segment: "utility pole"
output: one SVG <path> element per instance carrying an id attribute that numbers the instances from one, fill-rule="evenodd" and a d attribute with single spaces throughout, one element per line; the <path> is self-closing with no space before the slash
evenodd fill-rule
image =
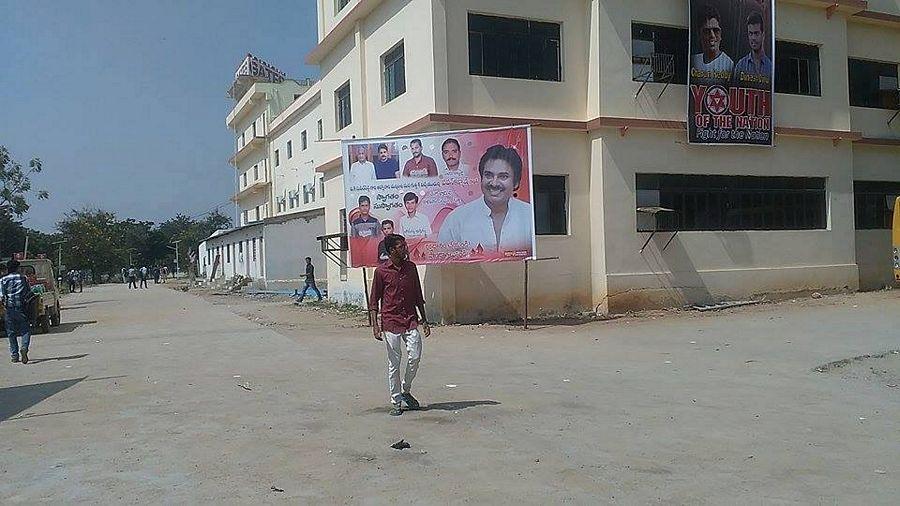
<path id="1" fill-rule="evenodd" d="M 171 249 L 174 249 L 175 255 L 175 273 L 176 277 L 177 277 L 179 270 L 178 246 L 178 243 L 182 241 L 183 240 L 175 240 L 177 241 L 172 241 L 172 244 L 175 244 L 174 248 L 171 246 L 167 246 Z"/>
<path id="2" fill-rule="evenodd" d="M 57 271 L 60 271 L 62 269 L 61 258 L 61 246 L 68 241 L 67 239 L 63 239 L 63 240 L 51 243 L 53 244 L 51 245 L 57 245 L 58 247 L 58 254 Z"/>

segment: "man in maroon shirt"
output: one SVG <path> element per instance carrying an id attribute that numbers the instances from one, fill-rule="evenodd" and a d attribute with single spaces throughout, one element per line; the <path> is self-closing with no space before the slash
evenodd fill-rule
<path id="1" fill-rule="evenodd" d="M 369 308 L 373 320 L 374 339 L 385 342 L 388 355 L 388 376 L 392 408 L 390 412 L 392 416 L 402 415 L 402 401 L 411 410 L 419 409 L 419 404 L 409 391 L 418 369 L 422 351 L 422 338 L 431 335 L 425 315 L 424 300 L 416 265 L 407 259 L 409 255 L 405 237 L 391 233 L 383 240 L 390 259 L 375 269 Z M 401 381 L 400 370 L 403 343 L 407 351 L 405 373 Z"/>
<path id="2" fill-rule="evenodd" d="M 412 158 L 405 163 L 402 173 L 403 177 L 436 177 L 439 173 L 434 159 L 422 153 L 422 143 L 420 139 L 414 139 L 409 144 L 410 150 L 412 154 Z"/>

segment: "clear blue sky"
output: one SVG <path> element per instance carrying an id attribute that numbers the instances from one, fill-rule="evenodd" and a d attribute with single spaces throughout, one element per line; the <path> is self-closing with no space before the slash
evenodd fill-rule
<path id="1" fill-rule="evenodd" d="M 285 71 L 291 77 L 317 76 L 317 68 L 304 65 L 302 60 L 316 42 L 316 16 L 314 0 L 247 1 L 221 0 L 200 1 L 0 0 L 0 140 L 22 164 L 35 155 L 44 161 L 44 172 L 34 179 L 35 187 L 51 191 L 49 201 L 34 201 L 25 225 L 49 232 L 66 211 L 87 206 L 114 211 L 120 216 L 161 222 L 179 212 L 194 216 L 229 198 L 234 186 L 234 169 L 226 163 L 233 150 L 233 136 L 223 122 L 233 103 L 224 95 L 243 56 L 249 51 Z M 234 218 L 232 205 L 222 207 Z"/>

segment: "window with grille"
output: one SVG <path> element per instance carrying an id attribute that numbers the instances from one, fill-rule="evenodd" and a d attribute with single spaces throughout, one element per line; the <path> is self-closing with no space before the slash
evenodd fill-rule
<path id="1" fill-rule="evenodd" d="M 404 46 L 402 42 L 382 56 L 383 87 L 384 103 L 389 102 L 406 92 L 405 73 L 405 69 Z"/>
<path id="2" fill-rule="evenodd" d="M 339 12 L 350 3 L 350 0 L 336 0 L 336 8 L 335 12 L 337 13 Z"/>
<path id="3" fill-rule="evenodd" d="M 820 77 L 819 50 L 818 46 L 784 41 L 775 41 L 776 53 L 774 70 L 775 74 L 775 91 L 779 93 L 794 94 L 816 96 L 821 96 Z"/>
<path id="4" fill-rule="evenodd" d="M 471 75 L 551 81 L 561 81 L 562 73 L 561 48 L 561 25 L 557 23 L 483 15 L 468 13 L 469 71 Z"/>
<path id="5" fill-rule="evenodd" d="M 655 214 L 655 224 L 645 213 L 637 212 L 637 231 L 653 231 L 788 230 L 825 229 L 827 219 L 825 178 L 801 177 L 774 177 L 664 174 L 636 174 L 636 203 L 638 208 L 661 207 L 675 211 Z"/>
<path id="6" fill-rule="evenodd" d="M 278 149 L 276 149 L 274 153 L 275 162 L 275 166 L 278 167 L 280 164 L 280 154 Z"/>
<path id="7" fill-rule="evenodd" d="M 307 149 L 308 145 L 307 135 L 307 131 L 305 130 L 301 132 L 301 150 L 304 151 Z"/>
<path id="8" fill-rule="evenodd" d="M 335 92 L 336 116 L 336 126 L 338 131 L 352 124 L 350 89 L 350 82 L 348 81 Z"/>
<path id="9" fill-rule="evenodd" d="M 534 183 L 534 201 L 535 231 L 537 235 L 566 235 L 568 231 L 568 209 L 566 176 L 556 176 L 534 175 L 533 179 Z"/>
<path id="10" fill-rule="evenodd" d="M 856 229 L 891 229 L 893 225 L 892 220 L 895 201 L 900 194 L 900 182 L 868 181 L 854 181 L 854 200 Z"/>
<path id="11" fill-rule="evenodd" d="M 292 157 L 292 141 L 288 141 L 287 144 L 286 148 L 287 150 L 287 155 L 288 159 L 291 159 Z"/>
<path id="12" fill-rule="evenodd" d="M 670 82 L 674 84 L 687 84 L 688 52 L 688 30 L 684 28 L 669 27 L 642 23 L 632 23 L 631 41 L 632 47 L 632 80 L 637 81 L 662 82 Z"/>

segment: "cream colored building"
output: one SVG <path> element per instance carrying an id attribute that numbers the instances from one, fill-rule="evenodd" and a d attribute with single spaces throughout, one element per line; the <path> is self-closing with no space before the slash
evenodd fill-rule
<path id="1" fill-rule="evenodd" d="M 325 228 L 328 235 L 345 232 L 343 192 L 338 139 L 501 125 L 533 124 L 533 150 L 536 200 L 564 219 L 539 224 L 538 256 L 559 258 L 530 265 L 532 314 L 589 310 L 611 312 L 805 290 L 878 288 L 891 282 L 890 234 L 884 227 L 888 196 L 900 192 L 900 119 L 891 120 L 896 107 L 897 65 L 900 59 L 900 4 L 893 0 L 777 1 L 776 44 L 775 147 L 688 146 L 685 129 L 687 88 L 679 77 L 646 76 L 646 59 L 652 54 L 686 55 L 687 0 L 318 0 L 318 43 L 306 60 L 321 67 L 320 81 L 299 100 L 317 100 L 324 131 L 314 167 L 325 176 Z M 434 317 L 452 322 L 521 315 L 523 264 L 502 265 L 421 267 L 428 306 Z M 363 302 L 363 272 L 330 261 L 328 272 L 329 297 L 341 302 Z M 636 208 L 672 205 L 677 213 L 655 219 Z M 403 93 L 398 93 L 397 54 L 402 55 Z"/>
<path id="2" fill-rule="evenodd" d="M 325 262 L 316 238 L 324 233 L 324 183 L 315 168 L 321 118 L 312 113 L 318 113 L 317 84 L 310 80 L 298 81 L 284 78 L 282 72 L 249 54 L 239 68 L 229 93 L 236 101 L 225 123 L 235 134 L 235 152 L 230 161 L 236 170 L 236 189 L 233 199 L 237 208 L 236 228 L 212 234 L 198 250 L 200 270 L 207 278 L 213 275 L 213 266 L 219 258 L 215 276 L 224 279 L 240 275 L 253 278 L 253 287 L 272 290 L 298 287 L 303 276 L 304 257 L 312 256 L 324 281 Z M 242 75 L 249 72 L 249 62 L 253 63 L 255 75 Z"/>

